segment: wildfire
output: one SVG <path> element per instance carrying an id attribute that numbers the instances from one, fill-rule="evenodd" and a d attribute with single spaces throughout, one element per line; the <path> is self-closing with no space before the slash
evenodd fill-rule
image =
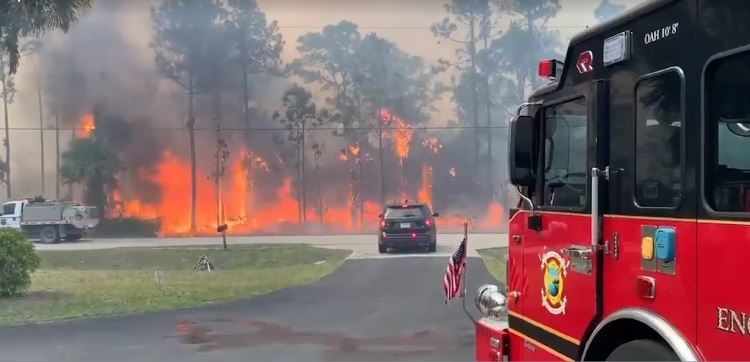
<path id="1" fill-rule="evenodd" d="M 360 154 L 361 149 L 358 143 L 353 145 L 349 146 L 349 151 L 354 157 L 358 157 Z"/>
<path id="2" fill-rule="evenodd" d="M 191 232 L 191 172 L 189 159 L 177 155 L 169 150 L 164 151 L 155 166 L 150 169 L 139 169 L 136 174 L 140 181 L 154 184 L 161 192 L 147 201 L 140 198 L 137 190 L 129 189 L 123 180 L 119 188 L 111 191 L 109 217 L 129 217 L 159 221 L 159 235 L 212 235 L 216 233 L 217 217 L 223 215 L 229 234 L 284 233 L 325 232 L 367 232 L 378 222 L 377 215 L 382 212 L 383 204 L 364 199 L 358 171 L 349 164 L 351 177 L 346 192 L 319 193 L 309 188 L 305 225 L 299 218 L 300 203 L 292 177 L 278 175 L 279 185 L 271 195 L 260 194 L 256 183 L 272 170 L 263 156 L 243 147 L 231 147 L 227 168 L 221 183 L 222 195 L 220 204 L 217 184 L 204 169 L 198 168 L 195 232 Z M 503 224 L 503 207 L 498 203 L 492 203 L 484 212 L 485 217 L 478 221 L 476 217 L 457 214 L 451 210 L 438 210 L 442 215 L 437 221 L 444 232 L 459 232 L 464 222 L 469 219 L 481 228 L 499 230 Z M 399 191 L 385 196 L 389 198 L 399 196 L 401 200 L 415 199 L 433 206 L 434 168 L 425 162 L 422 166 L 422 186 L 417 190 L 407 190 L 404 183 Z M 395 153 L 403 163 L 408 156 L 414 130 L 402 120 L 385 110 L 384 116 L 397 128 L 388 135 L 393 141 Z M 331 155 L 344 160 L 369 160 L 360 145 L 356 143 L 343 147 L 338 155 Z M 434 152 L 443 146 L 434 138 L 429 138 L 422 143 Z M 92 126 L 87 129 L 94 130 L 93 117 L 83 117 Z M 456 177 L 455 168 L 450 168 L 450 175 Z M 279 158 L 278 154 L 270 154 L 266 156 Z"/>
<path id="3" fill-rule="evenodd" d="M 386 109 L 382 109 L 380 115 L 382 120 L 395 127 L 396 129 L 391 133 L 390 137 L 393 141 L 394 151 L 396 155 L 399 159 L 402 166 L 404 162 L 408 157 L 413 136 L 413 129 L 402 119 Z"/>
<path id="4" fill-rule="evenodd" d="M 434 154 L 438 153 L 440 149 L 442 149 L 443 145 L 439 143 L 438 139 L 435 137 L 427 137 L 422 143 L 423 146 L 429 150 Z"/>
<path id="5" fill-rule="evenodd" d="M 269 165 L 265 159 L 251 152 L 247 153 L 243 151 L 241 158 L 245 160 L 246 166 L 251 169 L 257 170 L 270 171 Z"/>
<path id="6" fill-rule="evenodd" d="M 419 201 L 428 205 L 432 206 L 433 174 L 433 169 L 431 165 L 425 164 L 422 169 L 422 186 L 418 193 Z"/>
<path id="7" fill-rule="evenodd" d="M 79 121 L 78 125 L 76 127 L 76 133 L 77 137 L 87 138 L 91 136 L 96 128 L 96 123 L 94 115 L 90 113 L 86 113 Z"/>

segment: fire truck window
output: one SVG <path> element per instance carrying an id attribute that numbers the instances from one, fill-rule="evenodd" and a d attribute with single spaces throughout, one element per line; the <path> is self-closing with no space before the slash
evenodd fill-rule
<path id="1" fill-rule="evenodd" d="M 750 147 L 750 105 L 747 100 L 750 99 L 750 76 L 747 71 L 747 65 L 750 61 L 750 53 L 741 53 L 713 61 L 707 69 L 705 83 L 706 116 L 705 149 L 705 196 L 710 206 L 716 211 L 735 212 L 750 212 L 750 158 L 747 151 Z"/>
<path id="2" fill-rule="evenodd" d="M 545 137 L 545 168 L 544 191 L 544 205 L 571 208 L 583 208 L 586 202 L 587 160 L 587 107 L 585 98 L 579 98 L 572 101 L 548 107 L 544 111 Z"/>
<path id="3" fill-rule="evenodd" d="M 635 179 L 635 200 L 640 207 L 676 207 L 681 199 L 682 183 L 682 146 L 682 122 L 684 117 L 682 110 L 682 76 L 677 72 L 667 72 L 639 81 L 636 86 L 636 156 Z"/>

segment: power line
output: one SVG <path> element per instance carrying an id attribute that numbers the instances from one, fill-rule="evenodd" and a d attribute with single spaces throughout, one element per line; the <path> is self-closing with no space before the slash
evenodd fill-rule
<path id="1" fill-rule="evenodd" d="M 351 127 L 347 128 L 335 127 L 319 127 L 306 129 L 306 132 L 323 131 L 376 131 L 380 129 L 384 131 L 393 130 L 408 130 L 412 131 L 429 130 L 452 130 L 475 129 L 505 129 L 510 128 L 507 126 L 499 126 L 409 126 L 408 128 L 390 127 Z M 290 131 L 289 129 L 276 127 L 222 127 L 220 131 Z M 133 129 L 137 131 L 187 131 L 188 129 L 184 127 L 134 127 Z M 51 131 L 59 130 L 60 131 L 93 131 L 88 128 L 66 127 L 57 128 L 44 128 L 44 130 Z M 10 127 L 9 131 L 38 131 L 42 128 L 36 127 Z M 209 128 L 194 128 L 193 131 L 207 131 L 216 132 L 216 127 Z"/>
<path id="2" fill-rule="evenodd" d="M 431 31 L 431 26 L 358 26 L 358 29 L 365 30 L 422 30 Z M 331 25 L 330 23 L 326 25 L 279 25 L 279 29 L 314 29 L 319 30 Z M 544 28 L 549 29 L 556 30 L 559 29 L 585 29 L 591 26 L 589 25 L 557 25 L 555 26 L 548 26 Z M 490 27 L 493 29 L 509 29 L 511 25 L 498 25 Z"/>

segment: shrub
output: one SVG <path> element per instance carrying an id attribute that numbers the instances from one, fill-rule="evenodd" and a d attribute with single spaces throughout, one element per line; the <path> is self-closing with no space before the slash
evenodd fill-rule
<path id="1" fill-rule="evenodd" d="M 148 238 L 152 237 L 156 237 L 160 226 L 159 220 L 147 220 L 129 217 L 121 217 L 123 218 L 102 219 L 90 236 L 95 237 L 144 237 Z"/>
<path id="2" fill-rule="evenodd" d="M 41 261 L 35 250 L 33 243 L 27 239 L 22 233 L 16 230 L 4 228 L 0 230 L 0 296 L 12 296 L 20 294 L 30 286 L 31 282 L 30 273 L 38 268 Z"/>

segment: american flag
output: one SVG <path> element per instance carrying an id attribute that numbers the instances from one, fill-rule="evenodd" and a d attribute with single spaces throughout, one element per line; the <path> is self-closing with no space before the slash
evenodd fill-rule
<path id="1" fill-rule="evenodd" d="M 446 299 L 445 303 L 447 304 L 450 300 L 459 296 L 463 296 L 464 291 L 461 283 L 466 266 L 466 238 L 464 238 L 456 250 L 450 258 L 448 263 L 443 285 Z"/>

